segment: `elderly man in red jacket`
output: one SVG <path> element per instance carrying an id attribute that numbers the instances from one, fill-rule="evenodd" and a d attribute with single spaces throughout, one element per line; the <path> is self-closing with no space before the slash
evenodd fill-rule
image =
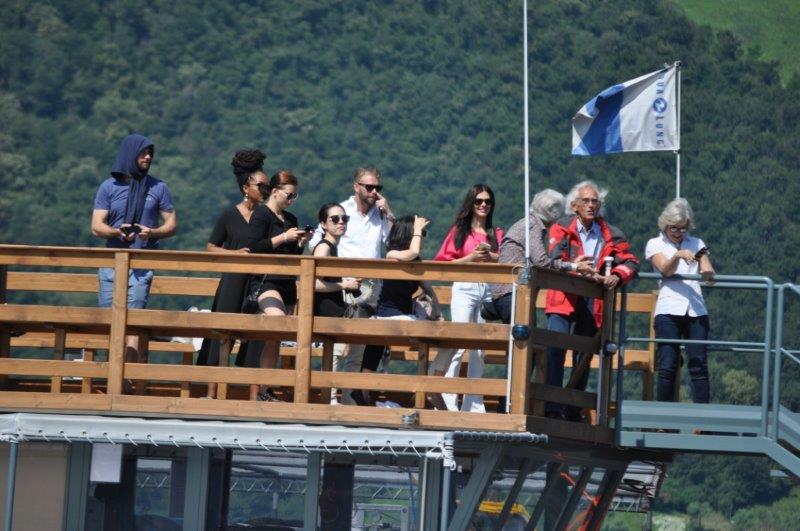
<path id="1" fill-rule="evenodd" d="M 633 279 L 639 271 L 639 263 L 623 233 L 600 216 L 600 211 L 605 192 L 595 182 L 586 180 L 576 184 L 567 196 L 567 203 L 574 214 L 560 219 L 550 227 L 548 248 L 551 258 L 572 262 L 578 257 L 587 257 L 594 265 L 593 278 L 608 289 L 613 289 Z M 602 322 L 602 300 L 587 298 L 550 289 L 547 294 L 545 313 L 548 319 L 548 330 L 587 336 L 593 336 Z M 560 388 L 563 384 L 565 354 L 564 349 L 549 347 L 547 351 L 546 383 Z M 548 402 L 546 406 L 546 417 L 580 420 L 580 409 L 572 406 L 565 408 L 560 404 Z M 610 273 L 606 275 L 603 269 L 605 257 L 613 258 Z M 588 370 L 578 383 L 578 389 L 585 390 L 588 380 Z M 573 353 L 573 368 L 579 365 L 583 353 Z"/>

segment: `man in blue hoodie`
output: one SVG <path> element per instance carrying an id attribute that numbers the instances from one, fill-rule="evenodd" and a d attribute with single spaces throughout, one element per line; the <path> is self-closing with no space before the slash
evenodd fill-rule
<path id="1" fill-rule="evenodd" d="M 168 186 L 162 181 L 148 174 L 154 155 L 154 144 L 143 135 L 131 134 L 122 140 L 109 178 L 101 184 L 95 198 L 91 227 L 93 235 L 106 239 L 106 246 L 110 248 L 157 249 L 159 240 L 174 235 L 177 228 L 176 215 Z M 129 271 L 128 286 L 128 307 L 140 309 L 146 307 L 153 275 L 151 270 L 133 269 Z M 101 268 L 98 273 L 99 279 L 98 303 L 100 307 L 110 307 L 113 300 L 114 268 Z M 138 337 L 129 337 L 126 358 L 134 362 L 138 356 Z"/>

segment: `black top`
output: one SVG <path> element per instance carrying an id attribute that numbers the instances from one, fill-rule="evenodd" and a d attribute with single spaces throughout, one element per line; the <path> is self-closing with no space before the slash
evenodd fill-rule
<path id="1" fill-rule="evenodd" d="M 416 280 L 401 280 L 387 279 L 383 281 L 376 314 L 379 317 L 388 317 L 400 315 L 409 315 L 413 314 L 413 295 L 420 286 L 420 281 Z"/>
<path id="2" fill-rule="evenodd" d="M 289 229 L 298 227 L 298 222 L 296 217 L 291 213 L 287 211 L 283 212 L 284 219 L 283 221 L 271 210 L 267 207 L 265 207 L 267 225 L 265 233 L 265 239 L 255 246 L 255 252 L 265 252 L 269 254 L 296 255 L 302 254 L 303 248 L 295 241 L 282 242 L 277 246 L 273 246 L 271 240 L 273 237 L 278 236 L 285 232 Z M 294 276 L 270 275 L 266 278 L 277 280 L 296 280 Z"/>
<path id="3" fill-rule="evenodd" d="M 250 248 L 252 252 L 257 248 L 263 249 L 264 244 L 259 242 L 263 240 L 267 230 L 267 208 L 259 203 L 252 212 L 249 222 L 245 220 L 236 205 L 232 205 L 224 210 L 219 217 L 208 241 L 213 244 L 228 250 L 237 250 L 243 248 Z"/>
<path id="4" fill-rule="evenodd" d="M 315 292 L 314 297 L 314 315 L 329 317 L 340 317 L 344 315 L 346 308 L 342 291 L 338 290 L 333 292 Z M 314 249 L 320 245 L 325 244 L 330 248 L 330 256 L 334 257 L 338 256 L 337 246 L 322 238 Z M 325 277 L 320 280 L 331 282 L 341 282 L 341 277 Z"/>

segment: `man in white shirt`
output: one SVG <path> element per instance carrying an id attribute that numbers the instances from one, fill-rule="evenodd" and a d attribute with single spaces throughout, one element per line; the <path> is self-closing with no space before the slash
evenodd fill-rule
<path id="1" fill-rule="evenodd" d="M 382 249 L 395 218 L 392 212 L 388 201 L 381 193 L 380 171 L 374 167 L 358 167 L 354 174 L 353 186 L 354 194 L 346 200 L 340 203 L 349 219 L 346 232 L 341 238 L 337 247 L 338 257 L 355 258 L 378 259 L 382 258 Z M 361 284 L 361 293 L 357 298 L 350 293 L 345 292 L 345 301 L 357 308 L 354 317 L 369 317 L 374 313 L 380 291 L 380 280 L 364 279 Z M 364 345 L 350 345 L 348 350 L 344 344 L 336 344 L 334 348 L 333 371 L 352 372 L 359 372 L 363 355 Z M 312 250 L 323 236 L 322 228 L 318 227 L 309 245 Z M 354 403 L 348 390 L 343 390 L 343 402 L 347 404 Z M 335 403 L 335 392 L 331 399 L 331 403 Z"/>

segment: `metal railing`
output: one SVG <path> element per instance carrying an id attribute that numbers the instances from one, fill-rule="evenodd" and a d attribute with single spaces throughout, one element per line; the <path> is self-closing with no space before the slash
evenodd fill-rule
<path id="1" fill-rule="evenodd" d="M 772 423 L 771 438 L 776 442 L 778 441 L 780 425 L 779 421 L 781 405 L 780 403 L 782 360 L 784 356 L 795 363 L 800 367 L 800 351 L 796 350 L 791 350 L 784 348 L 783 343 L 785 308 L 785 302 L 787 291 L 796 295 L 800 296 L 800 286 L 788 283 L 777 286 L 777 301 L 776 324 L 774 358 L 773 390 L 772 403 Z"/>

